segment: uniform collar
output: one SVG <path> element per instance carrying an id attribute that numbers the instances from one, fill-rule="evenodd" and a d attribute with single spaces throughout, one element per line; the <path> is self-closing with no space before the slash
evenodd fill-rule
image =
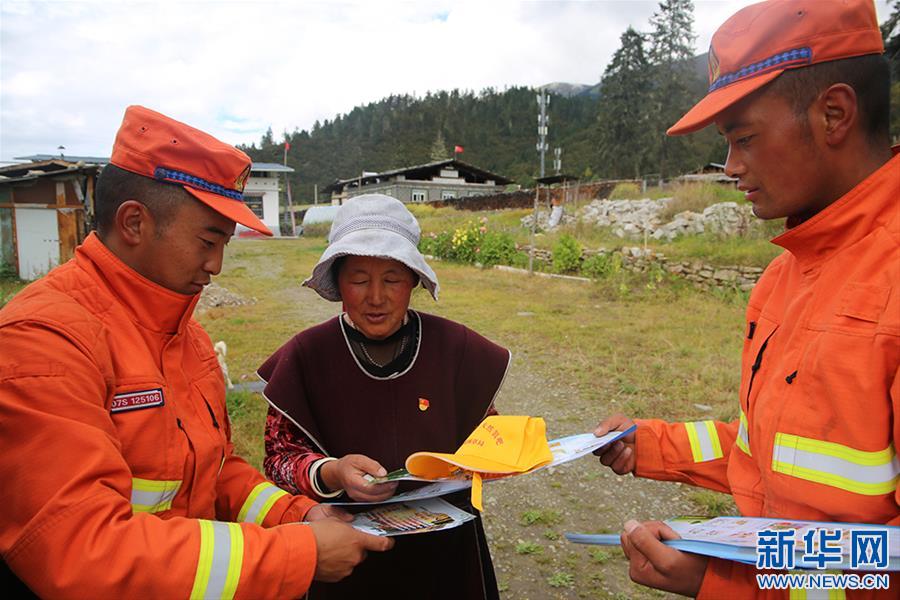
<path id="1" fill-rule="evenodd" d="M 94 231 L 76 250 L 76 260 L 79 264 L 97 275 L 129 313 L 134 322 L 147 329 L 161 333 L 180 333 L 191 317 L 201 294 L 189 295 L 180 294 L 167 289 L 147 279 L 128 266 L 103 244 Z"/>
<path id="2" fill-rule="evenodd" d="M 782 247 L 794 256 L 804 271 L 811 269 L 837 251 L 863 238 L 875 228 L 897 222 L 900 206 L 900 157 L 895 146 L 892 158 L 843 196 L 808 220 L 790 229 L 772 240 L 774 244 Z"/>

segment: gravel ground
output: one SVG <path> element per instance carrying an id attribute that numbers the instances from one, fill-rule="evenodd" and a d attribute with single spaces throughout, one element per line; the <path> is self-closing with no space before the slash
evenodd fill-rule
<path id="1" fill-rule="evenodd" d="M 565 532 L 612 533 L 621 531 L 622 524 L 629 518 L 649 519 L 696 513 L 698 509 L 688 498 L 689 486 L 617 476 L 591 456 L 577 461 L 532 475 L 489 484 L 484 491 L 484 519 L 498 577 L 505 598 L 523 599 L 560 598 L 656 598 L 670 596 L 632 584 L 627 576 L 628 563 L 619 549 L 593 547 L 568 543 L 561 537 Z M 497 402 L 500 413 L 544 416 L 550 438 L 590 431 L 609 410 L 605 405 L 588 406 L 561 375 L 557 377 L 531 371 L 526 357 L 516 357 Z"/>

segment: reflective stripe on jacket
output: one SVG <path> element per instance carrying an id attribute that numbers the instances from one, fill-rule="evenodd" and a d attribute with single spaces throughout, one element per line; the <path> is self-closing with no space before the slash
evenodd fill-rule
<path id="1" fill-rule="evenodd" d="M 739 416 L 734 422 L 666 423 L 654 419 L 638 422 L 636 475 L 657 479 L 681 481 L 732 494 L 742 515 L 814 520 L 900 524 L 900 463 L 896 455 L 900 431 L 900 155 L 895 157 L 828 208 L 773 240 L 787 250 L 771 263 L 754 289 L 748 305 L 742 364 Z M 759 592 L 751 567 L 712 560 L 704 582 L 700 597 L 787 597 L 787 592 Z M 875 597 L 872 592 L 847 592 L 847 598 Z M 900 579 L 895 576 L 886 597 L 894 597 Z"/>
<path id="2" fill-rule="evenodd" d="M 287 495 L 234 453 L 225 405 L 223 379 L 208 336 L 190 317 L 198 297 L 178 295 L 147 281 L 128 268 L 91 233 L 72 260 L 23 290 L 0 313 L 0 490 L 0 553 L 13 572 L 42 597 L 268 598 L 301 596 L 310 585 L 316 562 L 316 543 L 308 526 L 297 524 L 315 502 Z"/>

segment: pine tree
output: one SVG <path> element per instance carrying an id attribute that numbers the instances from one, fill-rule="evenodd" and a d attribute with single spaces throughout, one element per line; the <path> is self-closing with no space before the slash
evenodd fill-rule
<path id="1" fill-rule="evenodd" d="M 659 172 L 665 177 L 675 175 L 695 161 L 695 150 L 689 140 L 682 138 L 670 138 L 665 135 L 666 129 L 677 121 L 693 104 L 692 83 L 696 78 L 692 68 L 695 36 L 693 32 L 693 2 L 689 0 L 661 0 L 658 8 L 650 20 L 651 25 L 649 58 L 653 68 L 652 105 L 654 144 Z"/>
<path id="2" fill-rule="evenodd" d="M 885 56 L 889 60 L 891 76 L 890 99 L 890 129 L 891 139 L 895 142 L 900 139 L 900 0 L 894 0 L 891 14 L 881 26 L 881 31 L 885 46 Z"/>
<path id="3" fill-rule="evenodd" d="M 597 123 L 597 142 L 602 173 L 615 177 L 638 177 L 645 170 L 651 138 L 649 107 L 650 103 L 650 68 L 644 49 L 644 36 L 630 27 L 620 37 L 621 44 L 604 72 L 602 82 Z"/>
<path id="4" fill-rule="evenodd" d="M 429 156 L 432 161 L 440 161 L 448 159 L 449 155 L 443 133 L 443 129 L 439 128 L 435 139 L 431 146 Z"/>

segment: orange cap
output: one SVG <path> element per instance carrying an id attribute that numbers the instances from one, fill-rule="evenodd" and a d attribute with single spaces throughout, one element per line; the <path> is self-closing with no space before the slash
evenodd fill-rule
<path id="1" fill-rule="evenodd" d="M 144 107 L 135 105 L 127 108 L 115 140 L 110 163 L 136 174 L 180 185 L 195 198 L 227 218 L 267 235 L 273 234 L 243 201 L 243 190 L 251 168 L 251 160 L 245 153 L 199 130 Z"/>
<path id="2" fill-rule="evenodd" d="M 680 135 L 696 131 L 711 123 L 720 112 L 773 80 L 787 69 L 800 68 L 814 64 L 865 55 L 883 53 L 884 49 L 873 0 L 771 0 L 746 7 L 733 15 L 714 33 L 709 50 L 709 93 L 667 131 L 667 135 Z"/>

